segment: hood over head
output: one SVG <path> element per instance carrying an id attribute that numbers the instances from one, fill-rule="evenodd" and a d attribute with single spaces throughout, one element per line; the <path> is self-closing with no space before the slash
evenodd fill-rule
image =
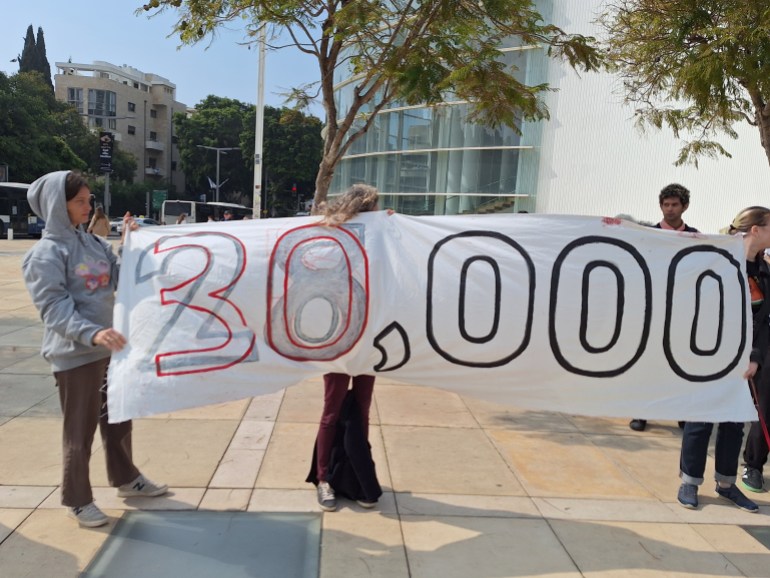
<path id="1" fill-rule="evenodd" d="M 33 182 L 27 192 L 27 198 L 31 208 L 35 214 L 46 221 L 45 235 L 51 235 L 60 234 L 74 230 L 67 211 L 65 189 L 66 178 L 70 171 L 56 171 L 42 176 Z"/>

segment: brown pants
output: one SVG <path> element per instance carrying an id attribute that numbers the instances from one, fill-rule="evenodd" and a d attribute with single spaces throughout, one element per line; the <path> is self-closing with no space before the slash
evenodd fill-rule
<path id="1" fill-rule="evenodd" d="M 69 370 L 54 373 L 58 388 L 63 417 L 63 476 L 61 492 L 62 504 L 69 507 L 81 507 L 93 502 L 93 497 L 89 475 L 89 465 L 92 444 L 98 423 L 106 457 L 106 464 L 109 483 L 114 487 L 131 482 L 140 474 L 133 463 L 131 443 L 132 421 L 109 425 L 107 413 L 106 372 L 110 358 L 100 360 Z"/>

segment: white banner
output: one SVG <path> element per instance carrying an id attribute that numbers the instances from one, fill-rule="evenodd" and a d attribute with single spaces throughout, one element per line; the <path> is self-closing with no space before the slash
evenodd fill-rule
<path id="1" fill-rule="evenodd" d="M 751 344 L 751 319 L 741 239 L 726 236 L 673 233 L 606 218 L 572 216 L 488 215 L 417 218 L 379 212 L 364 214 L 340 228 L 322 227 L 314 217 L 142 228 L 130 234 L 124 250 L 114 327 L 128 337 L 128 347 L 113 357 L 109 377 L 109 415 L 115 421 L 269 393 L 328 372 L 384 375 L 403 382 L 433 386 L 507 405 L 575 414 L 719 422 L 757 419 L 743 375 Z"/>

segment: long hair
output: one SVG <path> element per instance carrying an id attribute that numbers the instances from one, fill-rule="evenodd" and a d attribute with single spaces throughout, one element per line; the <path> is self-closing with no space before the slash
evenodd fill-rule
<path id="1" fill-rule="evenodd" d="M 353 218 L 360 213 L 375 210 L 377 206 L 379 194 L 376 188 L 365 184 L 355 184 L 333 202 L 329 204 L 325 203 L 321 203 L 318 208 L 319 212 L 323 215 L 323 223 L 332 226 L 338 226 Z"/>
<path id="2" fill-rule="evenodd" d="M 99 219 L 105 218 L 106 219 L 107 217 L 101 205 L 98 205 L 95 209 L 94 218 Z"/>
<path id="3" fill-rule="evenodd" d="M 735 218 L 731 224 L 727 227 L 727 233 L 733 235 L 740 233 L 746 233 L 754 226 L 761 226 L 765 225 L 770 214 L 770 209 L 760 206 L 753 206 L 742 210 Z"/>

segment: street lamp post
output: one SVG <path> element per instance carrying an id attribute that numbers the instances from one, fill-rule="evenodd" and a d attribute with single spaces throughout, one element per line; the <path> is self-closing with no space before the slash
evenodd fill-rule
<path id="1" fill-rule="evenodd" d="M 221 184 L 220 181 L 220 154 L 222 153 L 226 154 L 228 150 L 229 151 L 236 150 L 240 150 L 239 147 L 214 147 L 203 145 L 195 145 L 199 148 L 202 148 L 211 150 L 215 150 L 217 154 L 216 159 L 216 172 L 215 195 L 215 202 L 219 202 L 219 192 Z"/>
<path id="2" fill-rule="evenodd" d="M 263 164 L 264 93 L 265 58 L 266 46 L 266 25 L 262 24 L 259 33 L 259 38 L 258 43 L 259 47 L 258 70 L 257 95 L 255 122 L 254 186 L 253 197 L 253 214 L 254 218 L 261 218 L 262 214 L 262 192 L 261 188 L 264 163 Z"/>

